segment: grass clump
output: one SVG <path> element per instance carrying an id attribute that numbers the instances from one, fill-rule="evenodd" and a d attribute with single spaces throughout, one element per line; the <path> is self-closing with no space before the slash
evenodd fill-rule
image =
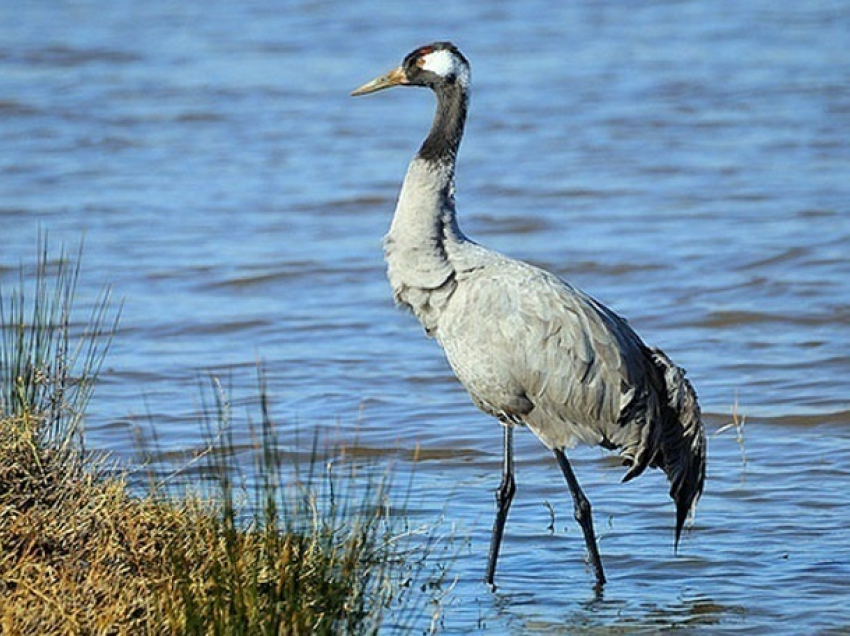
<path id="1" fill-rule="evenodd" d="M 0 625 L 4 634 L 138 633 L 154 615 L 155 576 L 162 571 L 163 547 L 193 527 L 185 513 L 191 510 L 185 506 L 164 506 L 153 501 L 129 497 L 123 479 L 108 477 L 104 466 L 78 461 L 68 462 L 69 453 L 57 454 L 54 449 L 42 445 L 35 419 L 6 417 L 0 423 L 0 595 L 5 600 L 0 607 Z"/>
<path id="2" fill-rule="evenodd" d="M 118 471 L 106 458 L 84 451 L 82 429 L 84 411 L 117 323 L 105 293 L 95 302 L 88 323 L 76 325 L 71 315 L 79 267 L 63 256 L 53 263 L 42 250 L 33 285 L 28 286 L 22 273 L 18 289 L 0 297 L 0 557 L 0 632 L 7 634 L 376 634 L 383 626 L 399 630 L 426 619 L 439 604 L 444 572 L 427 573 L 424 559 L 434 546 L 430 528 L 410 528 L 406 516 L 390 504 L 387 475 L 354 486 L 355 473 L 342 473 L 315 454 L 303 473 L 280 453 L 264 387 L 260 388 L 259 430 L 251 450 L 256 462 L 250 478 L 236 460 L 230 430 L 230 409 L 224 393 L 217 389 L 211 421 L 219 431 L 203 459 L 217 487 L 204 495 L 156 487 L 139 496 L 128 484 L 128 473 Z"/>

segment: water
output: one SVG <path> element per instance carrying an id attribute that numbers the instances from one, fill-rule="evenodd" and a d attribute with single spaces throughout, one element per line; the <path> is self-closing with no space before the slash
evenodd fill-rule
<path id="1" fill-rule="evenodd" d="M 453 3 L 447 7 L 325 2 L 176 3 L 146 2 L 5 3 L 0 14 L 0 276 L 34 259 L 37 233 L 47 231 L 52 245 L 75 246 L 86 237 L 79 302 L 85 307 L 107 282 L 124 302 L 122 324 L 88 417 L 88 445 L 127 455 L 134 423 L 153 421 L 166 450 L 187 452 L 204 447 L 198 426 L 199 380 L 212 370 L 231 383 L 238 409 L 256 394 L 255 363 L 264 362 L 276 419 L 303 430 L 330 429 L 344 441 L 393 457 L 402 476 L 417 445 L 422 449 L 410 502 L 423 521 L 443 516 L 465 543 L 451 571 L 459 578 L 442 616 L 445 633 L 654 633 L 669 626 L 732 633 L 850 632 L 850 487 L 850 386 L 850 143 L 850 3 L 564 3 Z M 596 448 L 572 452 L 577 472 L 594 506 L 609 583 L 602 599 L 594 599 L 568 495 L 553 461 L 528 433 L 518 438 L 518 490 L 493 595 L 481 583 L 500 456 L 499 427 L 472 407 L 434 345 L 411 318 L 392 308 L 380 247 L 406 164 L 428 127 L 433 100 L 422 91 L 402 90 L 352 101 L 347 92 L 398 62 L 410 49 L 434 39 L 455 39 L 474 64 L 474 97 L 458 175 L 461 223 L 475 239 L 558 272 L 627 316 L 647 341 L 661 345 L 690 375 L 700 394 L 710 438 L 709 482 L 695 525 L 672 556 L 673 509 L 659 473 L 620 486 L 621 469 Z M 746 420 L 742 444 L 727 424 L 735 401 Z M 553 534 L 546 501 L 557 511 Z"/>

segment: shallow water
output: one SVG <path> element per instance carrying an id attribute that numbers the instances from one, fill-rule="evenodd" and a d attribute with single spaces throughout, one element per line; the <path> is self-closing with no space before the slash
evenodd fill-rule
<path id="1" fill-rule="evenodd" d="M 107 282 L 124 302 L 121 326 L 88 417 L 88 444 L 126 456 L 137 423 L 153 421 L 166 451 L 201 449 L 198 381 L 212 371 L 227 378 L 239 408 L 256 394 L 256 361 L 264 362 L 276 419 L 304 430 L 320 427 L 394 461 L 403 475 L 420 447 L 411 504 L 423 521 L 441 516 L 467 541 L 451 571 L 459 578 L 442 616 L 445 633 L 653 633 L 670 626 L 731 633 L 847 632 L 850 628 L 850 487 L 850 386 L 850 143 L 850 2 L 647 3 L 631 6 L 581 2 L 554 9 L 547 3 L 454 3 L 440 12 L 381 4 L 153 2 L 25 3 L 0 9 L 0 276 L 34 260 L 37 233 L 74 249 L 85 236 L 80 302 L 85 307 Z M 460 223 L 475 240 L 550 268 L 613 307 L 687 369 L 700 394 L 710 438 L 709 482 L 694 527 L 672 555 L 673 510 L 659 473 L 620 486 L 621 469 L 597 449 L 575 449 L 576 471 L 594 505 L 609 584 L 597 600 L 566 490 L 552 460 L 529 434 L 518 435 L 518 493 L 509 523 L 494 595 L 481 584 L 500 457 L 499 427 L 475 410 L 415 321 L 393 308 L 379 248 L 407 162 L 427 130 L 433 102 L 423 91 L 400 90 L 354 101 L 347 92 L 432 39 L 453 39 L 474 66 L 474 98 L 458 174 Z M 742 443 L 727 429 L 733 403 L 746 418 Z M 556 510 L 554 534 L 545 501 Z"/>

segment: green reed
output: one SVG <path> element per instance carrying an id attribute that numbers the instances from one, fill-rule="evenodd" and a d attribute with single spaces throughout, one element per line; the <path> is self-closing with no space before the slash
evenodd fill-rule
<path id="1" fill-rule="evenodd" d="M 435 629 L 449 588 L 445 561 L 432 562 L 450 543 L 433 524 L 412 524 L 405 504 L 391 499 L 391 472 L 343 460 L 341 449 L 321 449 L 317 441 L 306 463 L 281 451 L 282 435 L 274 423 L 262 373 L 255 410 L 245 425 L 235 420 L 227 394 L 216 380 L 198 426 L 207 430 L 207 447 L 199 458 L 215 487 L 202 495 L 192 486 L 188 464 L 165 482 L 153 480 L 147 492 L 135 496 L 127 481 L 131 475 L 84 451 L 83 422 L 105 356 L 117 328 L 117 312 L 111 311 L 108 290 L 97 297 L 81 322 L 74 308 L 80 263 L 63 252 L 52 260 L 45 244 L 33 271 L 19 273 L 17 286 L 0 288 L 0 583 L 0 624 L 4 633 L 250 634 L 366 634 L 389 630 L 402 633 Z M 236 428 L 247 432 L 253 469 L 238 460 L 247 445 L 233 443 Z"/>
<path id="2" fill-rule="evenodd" d="M 107 288 L 93 301 L 87 321 L 77 324 L 72 321 L 72 313 L 79 275 L 79 252 L 75 259 L 62 250 L 57 259 L 51 259 L 46 239 L 41 241 L 34 271 L 28 279 L 25 266 L 20 267 L 17 286 L 9 289 L 0 282 L 0 417 L 36 418 L 41 422 L 38 429 L 40 442 L 58 449 L 69 448 L 69 443 L 80 439 L 84 413 L 117 326 L 118 312 L 110 313 L 110 292 Z"/>

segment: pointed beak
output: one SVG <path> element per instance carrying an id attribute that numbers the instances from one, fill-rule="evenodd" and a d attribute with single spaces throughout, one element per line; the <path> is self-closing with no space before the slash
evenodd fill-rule
<path id="1" fill-rule="evenodd" d="M 402 68 L 400 67 L 378 77 L 354 90 L 350 95 L 357 96 L 375 92 L 400 85 L 404 85 L 409 83 Z"/>

